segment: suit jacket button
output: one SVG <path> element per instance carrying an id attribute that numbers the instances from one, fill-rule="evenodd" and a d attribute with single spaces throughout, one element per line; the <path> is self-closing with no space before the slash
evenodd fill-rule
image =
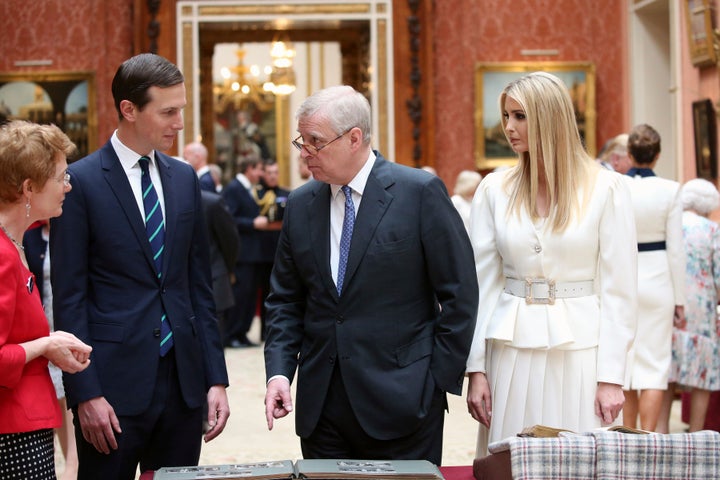
<path id="1" fill-rule="evenodd" d="M 159 338 L 161 332 L 159 328 L 155 328 L 154 330 L 153 328 L 153 335 L 155 338 Z"/>
<path id="2" fill-rule="evenodd" d="M 344 317 L 342 315 L 338 315 L 336 318 L 336 322 L 339 324 L 342 324 L 344 320 Z"/>

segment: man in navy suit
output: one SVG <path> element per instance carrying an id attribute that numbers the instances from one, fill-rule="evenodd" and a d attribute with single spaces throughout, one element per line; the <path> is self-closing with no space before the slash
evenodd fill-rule
<path id="1" fill-rule="evenodd" d="M 271 292 L 266 302 L 268 315 L 265 354 L 267 385 L 265 403 L 268 426 L 294 409 L 289 384 L 298 369 L 296 424 L 304 458 L 426 459 L 440 465 L 446 393 L 461 394 L 466 359 L 472 341 L 478 305 L 478 290 L 472 249 L 461 220 L 440 179 L 425 172 L 390 162 L 371 149 L 371 114 L 368 99 L 347 85 L 321 90 L 304 101 L 297 114 L 299 136 L 293 141 L 315 178 L 289 195 L 271 281 Z"/>
<path id="2" fill-rule="evenodd" d="M 196 172 L 199 180 L 201 190 L 212 192 L 217 192 L 216 184 L 213 178 L 207 161 L 208 159 L 208 149 L 200 142 L 191 142 L 185 146 L 183 153 L 183 157 L 193 168 Z"/>
<path id="3" fill-rule="evenodd" d="M 258 346 L 247 338 L 247 334 L 251 327 L 257 309 L 258 289 L 258 273 L 262 260 L 262 246 L 264 238 L 262 234 L 268 227 L 268 217 L 260 214 L 260 209 L 255 198 L 255 189 L 263 172 L 263 164 L 259 156 L 251 154 L 239 160 L 238 168 L 239 172 L 227 185 L 222 192 L 223 197 L 234 220 L 240 237 L 240 245 L 238 257 L 235 267 L 235 281 L 233 285 L 235 304 L 227 313 L 223 338 L 226 347 L 241 348 Z"/>
<path id="4" fill-rule="evenodd" d="M 209 430 L 204 437 L 207 442 L 222 432 L 229 414 L 226 390 L 228 379 L 215 315 L 210 276 L 207 235 L 197 177 L 190 166 L 160 152 L 171 148 L 178 131 L 183 127 L 182 111 L 187 102 L 184 79 L 177 67 L 158 55 L 140 54 L 121 64 L 111 85 L 120 124 L 104 147 L 68 167 L 73 189 L 63 202 L 66 216 L 51 225 L 51 269 L 56 327 L 73 333 L 93 347 L 91 367 L 81 375 L 65 376 L 68 404 L 74 411 L 79 459 L 79 479 L 134 479 L 138 462 L 142 470 L 198 463 L 203 429 L 203 407 L 207 402 Z M 165 240 L 158 245 L 146 232 L 146 226 L 157 222 Z M 145 201 L 153 197 L 154 210 Z"/>

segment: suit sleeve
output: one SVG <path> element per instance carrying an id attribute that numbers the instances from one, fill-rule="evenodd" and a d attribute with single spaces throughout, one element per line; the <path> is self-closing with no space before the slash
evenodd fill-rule
<path id="1" fill-rule="evenodd" d="M 53 309 L 55 329 L 70 332 L 86 344 L 91 344 L 87 306 L 88 302 L 89 254 L 91 248 L 89 234 L 88 215 L 84 190 L 80 178 L 71 174 L 72 191 L 65 197 L 62 215 L 51 220 L 50 237 L 51 279 L 53 291 Z M 74 406 L 81 402 L 103 395 L 96 364 L 92 362 L 84 371 L 71 375 L 64 375 L 69 406 Z"/>
<path id="2" fill-rule="evenodd" d="M 295 264 L 290 246 L 290 233 L 293 227 L 294 214 L 292 201 L 288 201 L 277 249 L 274 265 L 270 280 L 271 286 L 270 293 L 266 300 L 268 318 L 266 323 L 267 335 L 265 350 L 266 380 L 281 374 L 292 381 L 297 365 L 297 358 L 303 336 L 303 320 L 305 312 L 307 291 L 303 280 L 299 274 Z"/>
<path id="3" fill-rule="evenodd" d="M 203 346 L 207 387 L 229 384 L 223 350 L 215 314 L 215 303 L 212 295 L 209 250 L 208 231 L 203 212 L 199 184 L 195 176 L 195 209 L 198 213 L 195 217 L 189 263 L 190 281 L 190 297 L 195 314 L 198 321 L 198 335 Z"/>
<path id="4" fill-rule="evenodd" d="M 461 218 L 451 202 L 444 186 L 440 180 L 434 177 L 423 189 L 421 201 L 421 234 L 429 276 L 441 308 L 440 317 L 435 329 L 435 341 L 431 369 L 437 385 L 444 391 L 455 394 L 461 394 L 466 361 L 470 349 L 478 305 L 478 288 L 476 279 L 471 245 Z"/>
<path id="5" fill-rule="evenodd" d="M 209 213 L 208 223 L 216 240 L 219 247 L 225 263 L 229 271 L 233 269 L 238 257 L 239 236 L 232 217 L 223 198 L 219 197 L 218 201 L 212 204 Z"/>

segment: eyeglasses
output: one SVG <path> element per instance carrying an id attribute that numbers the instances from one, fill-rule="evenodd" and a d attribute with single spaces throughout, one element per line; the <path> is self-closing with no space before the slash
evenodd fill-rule
<path id="1" fill-rule="evenodd" d="M 298 141 L 302 139 L 302 135 L 300 135 L 290 143 L 300 151 L 304 148 L 307 153 L 313 156 L 317 155 L 319 151 L 326 147 L 340 138 L 351 131 L 355 127 L 351 127 L 351 128 L 347 130 L 328 142 L 321 146 L 317 147 L 311 144 L 301 143 Z"/>
<path id="2" fill-rule="evenodd" d="M 61 182 L 65 185 L 63 186 L 69 186 L 70 184 L 70 174 L 67 172 L 65 172 L 60 178 L 56 178 L 57 182 Z"/>

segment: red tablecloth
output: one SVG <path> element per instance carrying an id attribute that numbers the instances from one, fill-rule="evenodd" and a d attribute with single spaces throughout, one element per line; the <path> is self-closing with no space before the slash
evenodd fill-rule
<path id="1" fill-rule="evenodd" d="M 448 466 L 446 467 L 440 467 L 441 472 L 445 479 L 446 480 L 474 480 L 472 466 Z M 155 474 L 151 471 L 143 473 L 140 477 L 140 480 L 152 480 L 154 475 Z"/>
<path id="2" fill-rule="evenodd" d="M 703 429 L 710 430 L 720 431 L 720 392 L 713 392 L 710 396 L 710 400 Z M 682 401 L 681 420 L 686 423 L 689 423 L 690 411 L 690 393 L 683 392 L 681 397 Z"/>

